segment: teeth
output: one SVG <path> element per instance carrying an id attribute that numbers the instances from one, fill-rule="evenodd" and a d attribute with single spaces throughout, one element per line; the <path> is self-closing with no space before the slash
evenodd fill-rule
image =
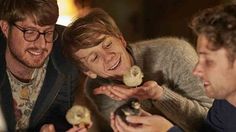
<path id="1" fill-rule="evenodd" d="M 115 69 L 118 65 L 120 61 L 121 60 L 117 61 L 111 68 L 108 69 L 111 70 Z"/>
<path id="2" fill-rule="evenodd" d="M 211 84 L 208 82 L 204 82 L 204 86 L 207 86 Z"/>
<path id="3" fill-rule="evenodd" d="M 30 53 L 37 56 L 38 55 L 40 55 L 44 52 L 40 51 L 27 51 Z"/>

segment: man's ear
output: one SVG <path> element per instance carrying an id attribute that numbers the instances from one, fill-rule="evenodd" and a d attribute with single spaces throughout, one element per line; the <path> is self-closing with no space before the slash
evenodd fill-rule
<path id="1" fill-rule="evenodd" d="M 4 21 L 5 20 L 0 20 L 0 26 L 3 33 L 6 38 L 8 37 L 9 27 L 9 26 L 8 22 Z"/>
<path id="2" fill-rule="evenodd" d="M 97 78 L 97 74 L 96 74 L 91 71 L 88 71 L 84 72 L 84 74 L 93 79 Z"/>
<path id="3" fill-rule="evenodd" d="M 127 44 L 123 36 L 121 35 L 119 35 L 119 37 L 121 41 L 125 48 L 127 45 Z"/>

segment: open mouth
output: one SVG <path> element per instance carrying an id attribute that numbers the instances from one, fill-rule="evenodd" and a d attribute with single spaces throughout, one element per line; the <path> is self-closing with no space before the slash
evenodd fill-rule
<path id="1" fill-rule="evenodd" d="M 207 87 L 211 84 L 209 82 L 205 81 L 204 82 L 204 87 Z"/>
<path id="2" fill-rule="evenodd" d="M 43 50 L 36 50 L 38 51 L 34 50 L 28 50 L 29 53 L 35 56 L 39 56 L 43 54 Z"/>
<path id="3" fill-rule="evenodd" d="M 113 64 L 108 70 L 112 70 L 116 69 L 119 65 L 121 61 L 121 58 L 120 58 L 116 61 L 117 62 Z"/>

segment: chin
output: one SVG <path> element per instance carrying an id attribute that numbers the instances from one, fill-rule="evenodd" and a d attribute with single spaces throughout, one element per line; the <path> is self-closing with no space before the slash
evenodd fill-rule
<path id="1" fill-rule="evenodd" d="M 221 98 L 217 95 L 218 94 L 211 91 L 207 91 L 205 92 L 208 97 L 211 98 L 219 99 Z"/>
<path id="2" fill-rule="evenodd" d="M 208 90 L 210 89 L 205 88 L 205 94 L 209 97 L 211 98 L 215 96 L 214 95 L 211 91 Z"/>
<path id="3" fill-rule="evenodd" d="M 28 65 L 28 67 L 33 68 L 40 68 L 44 65 L 42 64 L 31 64 L 33 65 Z"/>
<path id="4" fill-rule="evenodd" d="M 207 94 L 206 92 L 207 97 L 211 98 L 215 98 L 214 95 L 210 94 Z"/>
<path id="5" fill-rule="evenodd" d="M 39 68 L 43 66 L 45 62 L 46 61 L 40 62 L 39 61 L 37 62 L 26 63 L 25 65 L 30 68 Z"/>

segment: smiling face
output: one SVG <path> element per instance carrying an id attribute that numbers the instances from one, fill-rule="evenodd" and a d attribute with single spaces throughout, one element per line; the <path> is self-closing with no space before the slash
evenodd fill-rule
<path id="1" fill-rule="evenodd" d="M 41 34 L 37 40 L 33 42 L 29 42 L 24 39 L 24 33 L 15 26 L 6 24 L 2 28 L 8 42 L 8 45 L 6 51 L 6 60 L 9 61 L 14 64 L 29 68 L 38 68 L 42 66 L 51 51 L 53 44 L 51 43 L 45 42 L 44 35 Z M 51 31 L 55 30 L 53 25 L 49 26 L 40 26 L 33 23 L 32 19 L 29 18 L 25 20 L 14 23 L 19 26 L 23 27 L 24 30 L 29 29 L 36 30 L 42 33 L 43 32 Z"/>
<path id="2" fill-rule="evenodd" d="M 84 72 L 84 73 L 94 79 L 97 75 L 104 78 L 120 78 L 131 66 L 132 61 L 130 56 L 126 49 L 126 45 L 125 41 L 121 38 L 118 38 L 110 36 L 106 36 L 105 40 L 98 45 L 90 48 L 82 49 L 81 49 L 75 53 L 75 55 L 83 64 L 83 65 L 89 70 Z M 100 36 L 104 38 L 104 35 Z"/>
<path id="3" fill-rule="evenodd" d="M 220 48 L 217 50 L 212 50 L 212 44 L 204 35 L 200 35 L 198 36 L 197 47 L 197 51 L 199 55 L 199 60 L 196 66 L 193 71 L 193 74 L 200 77 L 204 82 L 205 91 L 207 95 L 207 96 L 218 99 L 228 99 L 232 97 L 235 97 L 236 93 L 236 80 L 235 82 L 236 74 L 236 62 L 230 62 L 227 56 L 227 50 L 224 48 Z"/>

